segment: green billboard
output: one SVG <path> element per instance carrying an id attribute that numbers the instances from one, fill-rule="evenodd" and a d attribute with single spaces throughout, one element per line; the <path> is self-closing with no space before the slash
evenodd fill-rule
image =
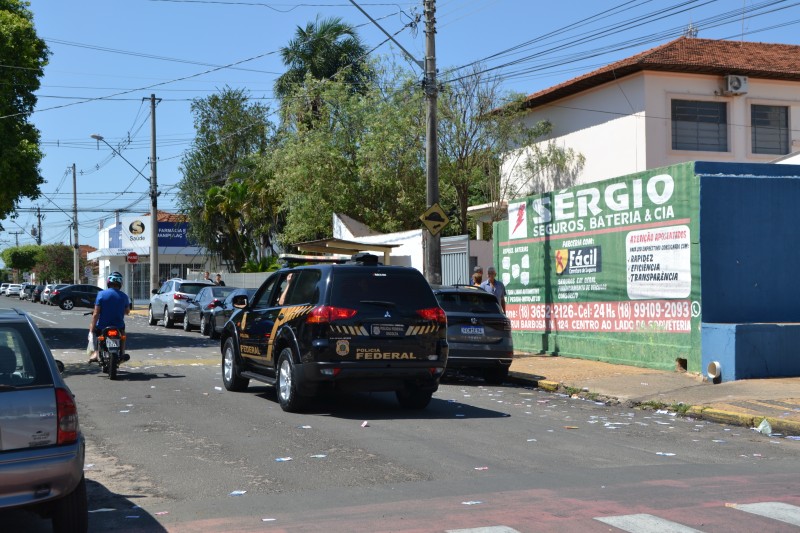
<path id="1" fill-rule="evenodd" d="M 663 369 L 678 367 L 700 372 L 700 295 L 698 229 L 699 185 L 691 162 L 515 200 L 508 204 L 508 219 L 495 224 L 494 255 L 499 278 L 506 285 L 507 313 L 512 325 L 516 351 L 558 354 Z"/>

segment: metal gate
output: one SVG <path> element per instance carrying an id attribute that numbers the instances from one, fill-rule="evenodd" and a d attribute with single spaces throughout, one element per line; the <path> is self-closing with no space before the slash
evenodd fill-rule
<path id="1" fill-rule="evenodd" d="M 472 267 L 471 262 L 469 244 L 469 235 L 459 235 L 461 236 L 443 237 L 441 241 L 442 285 L 471 284 L 471 271 Z"/>

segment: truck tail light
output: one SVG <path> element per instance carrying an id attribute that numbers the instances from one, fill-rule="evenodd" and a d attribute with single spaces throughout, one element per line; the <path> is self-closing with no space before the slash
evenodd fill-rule
<path id="1" fill-rule="evenodd" d="M 312 324 L 323 324 L 339 320 L 343 320 L 351 318 L 356 315 L 357 310 L 353 309 L 322 305 L 314 308 L 310 313 L 306 321 Z"/>

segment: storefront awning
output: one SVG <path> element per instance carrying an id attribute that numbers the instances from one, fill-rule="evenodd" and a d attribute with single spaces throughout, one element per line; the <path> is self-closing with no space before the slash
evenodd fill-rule
<path id="1" fill-rule="evenodd" d="M 294 244 L 300 252 L 309 252 L 344 255 L 348 257 L 360 252 L 379 252 L 383 253 L 383 264 L 390 265 L 390 254 L 393 249 L 400 246 L 399 244 L 381 244 L 361 242 L 331 238 L 312 241 L 307 241 Z"/>

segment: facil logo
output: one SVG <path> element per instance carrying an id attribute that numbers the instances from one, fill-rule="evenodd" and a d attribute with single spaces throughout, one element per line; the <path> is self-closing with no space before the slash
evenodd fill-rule
<path id="1" fill-rule="evenodd" d="M 556 249 L 555 257 L 556 275 L 568 275 L 585 274 L 601 272 L 601 249 L 598 245 L 593 247 L 588 247 L 568 249 Z"/>

